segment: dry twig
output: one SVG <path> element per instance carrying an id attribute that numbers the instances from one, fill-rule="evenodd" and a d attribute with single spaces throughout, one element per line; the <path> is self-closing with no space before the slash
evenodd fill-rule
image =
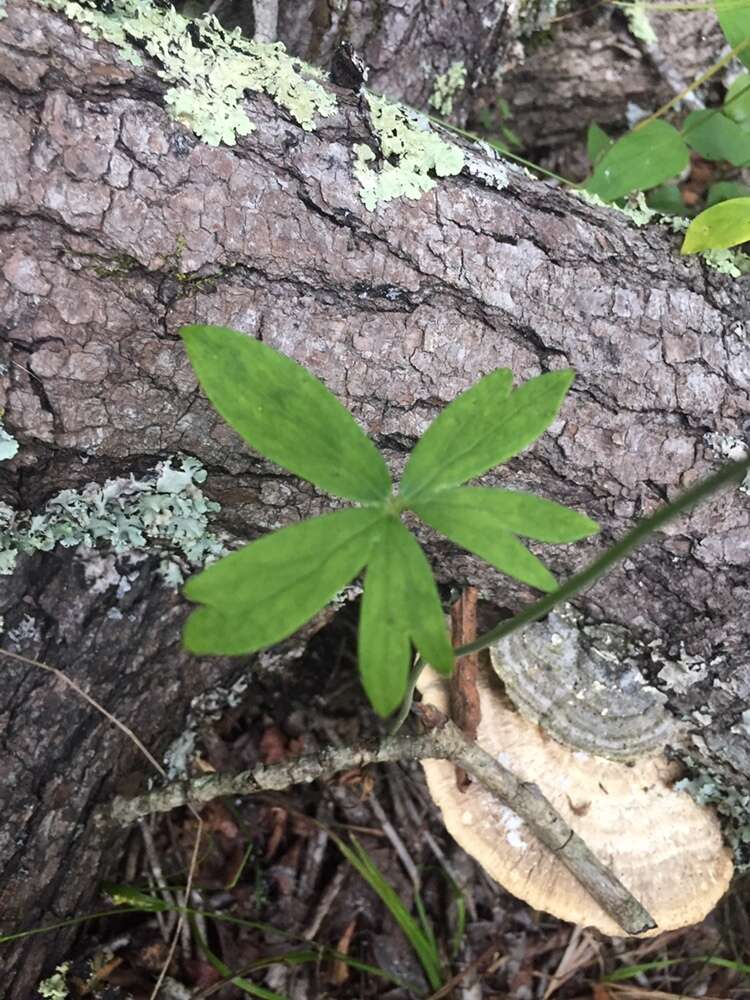
<path id="1" fill-rule="evenodd" d="M 434 729 L 424 735 L 390 737 L 376 745 L 331 748 L 273 765 L 263 765 L 236 775 L 210 775 L 184 782 L 177 782 L 132 799 L 117 798 L 108 809 L 99 811 L 99 822 L 127 824 L 144 815 L 188 804 L 195 806 L 217 797 L 246 795 L 261 791 L 282 790 L 295 784 L 328 779 L 341 770 L 364 767 L 369 764 L 412 759 L 436 758 L 450 760 L 461 767 L 519 815 L 538 839 L 553 851 L 602 908 L 629 934 L 637 934 L 655 926 L 653 920 L 643 907 L 563 820 L 535 785 L 523 782 L 501 765 L 477 744 L 469 743 L 455 725 L 438 712 L 425 713 Z"/>
<path id="2" fill-rule="evenodd" d="M 475 742 L 481 717 L 481 711 L 477 683 L 479 664 L 479 653 L 472 653 L 458 659 L 449 682 L 450 698 L 450 716 L 469 742 Z M 460 647 L 474 641 L 477 636 L 476 608 L 477 604 L 477 588 L 468 587 L 451 609 L 452 638 L 454 647 Z M 456 784 L 459 789 L 464 790 L 468 787 L 470 780 L 464 769 L 456 767 Z"/>

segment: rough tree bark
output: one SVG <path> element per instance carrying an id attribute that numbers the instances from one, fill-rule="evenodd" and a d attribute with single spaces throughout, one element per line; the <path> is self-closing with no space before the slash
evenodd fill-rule
<path id="1" fill-rule="evenodd" d="M 428 112 L 436 78 L 458 62 L 466 69 L 466 84 L 454 97 L 450 121 L 460 125 L 477 120 L 482 111 L 493 111 L 498 95 L 507 100 L 511 113 L 510 124 L 533 160 L 570 177 L 584 177 L 589 166 L 583 154 L 585 132 L 591 120 L 616 131 L 627 129 L 629 108 L 657 109 L 709 68 L 726 44 L 714 13 L 708 10 L 649 13 L 657 42 L 647 44 L 634 37 L 622 12 L 605 5 L 582 5 L 558 14 L 555 3 L 506 4 L 495 0 L 465 3 L 435 1 L 411 5 L 385 0 L 364 4 L 355 0 L 332 4 L 311 0 L 282 2 L 279 8 L 279 37 L 291 51 L 309 61 L 326 65 L 339 42 L 346 38 L 359 48 L 371 68 L 370 87 Z"/>
<path id="2" fill-rule="evenodd" d="M 0 20 L 0 298 L 6 427 L 20 440 L 20 454 L 0 467 L 2 499 L 15 508 L 39 510 L 54 492 L 145 470 L 175 451 L 199 457 L 209 471 L 205 490 L 223 505 L 217 523 L 243 539 L 330 507 L 327 498 L 249 453 L 200 395 L 176 333 L 184 322 L 204 321 L 237 327 L 288 353 L 325 380 L 384 450 L 397 476 L 413 440 L 446 402 L 490 369 L 505 364 L 522 380 L 544 369 L 571 365 L 578 377 L 559 421 L 531 450 L 486 481 L 528 489 L 586 511 L 603 525 L 602 537 L 545 555 L 561 577 L 582 566 L 643 514 L 714 468 L 717 460 L 703 442 L 708 431 L 744 437 L 750 412 L 750 312 L 745 281 L 734 281 L 676 253 L 677 240 L 667 229 L 638 229 L 616 212 L 595 208 L 511 169 L 501 191 L 467 170 L 421 197 L 365 211 L 352 172 L 352 142 L 371 139 L 358 99 L 341 94 L 339 111 L 313 133 L 302 132 L 266 97 L 249 102 L 257 130 L 234 147 L 209 148 L 168 117 L 149 66 L 137 70 L 105 43 L 93 43 L 62 17 L 21 0 Z M 64 669 L 160 753 L 179 731 L 191 697 L 239 673 L 238 662 L 193 659 L 180 651 L 179 630 L 186 607 L 154 574 L 154 560 L 110 559 L 107 554 L 61 549 L 22 558 L 13 577 L 0 577 L 7 646 Z M 0 916 L 4 932 L 64 917 L 84 908 L 123 840 L 95 838 L 88 825 L 94 806 L 143 781 L 143 763 L 122 737 L 43 672 L 5 662 L 0 704 L 4 801 L 0 819 Z M 741 788 L 750 782 L 750 742 L 740 720 L 750 693 L 750 499 L 736 489 L 707 504 L 647 546 L 583 597 L 578 605 L 592 621 L 619 623 L 678 663 L 683 651 L 696 658 L 698 680 L 668 691 L 670 709 L 694 725 L 693 753 L 701 765 Z M 474 585 L 499 608 L 516 609 L 533 596 L 431 534 L 421 537 L 442 581 Z M 64 953 L 71 932 L 27 940 L 1 953 L 5 992 L 20 1000 Z M 643 658 L 642 669 L 656 684 L 662 663 Z M 9 633 L 29 616 L 32 631 Z"/>
<path id="3" fill-rule="evenodd" d="M 279 37 L 292 52 L 312 62 L 327 64 L 339 43 L 348 39 L 360 52 L 370 68 L 369 85 L 378 92 L 420 108 L 427 108 L 436 77 L 447 72 L 453 63 L 460 62 L 466 68 L 468 98 L 476 87 L 489 81 L 497 69 L 499 59 L 514 46 L 517 15 L 505 0 L 460 0 L 448 3 L 437 0 L 419 4 L 405 4 L 388 0 L 364 3 L 359 0 L 334 4 L 303 0 L 303 2 L 281 2 L 279 9 Z M 467 98 L 458 98 L 457 106 L 468 104 Z"/>

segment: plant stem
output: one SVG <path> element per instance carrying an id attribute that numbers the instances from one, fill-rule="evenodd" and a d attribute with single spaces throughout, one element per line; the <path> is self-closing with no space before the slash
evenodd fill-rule
<path id="1" fill-rule="evenodd" d="M 558 589 L 530 605 L 511 618 L 503 621 L 473 641 L 454 649 L 457 658 L 482 650 L 549 612 L 558 604 L 569 599 L 591 585 L 639 545 L 649 535 L 693 506 L 732 482 L 743 479 L 750 469 L 750 457 L 742 462 L 727 464 L 718 472 L 685 492 L 675 500 L 641 521 L 626 535 L 580 572 L 572 577 Z M 421 657 L 417 657 L 410 673 L 406 694 L 389 732 L 389 736 L 394 736 L 406 720 L 410 712 L 418 678 L 425 664 Z"/>
<path id="2" fill-rule="evenodd" d="M 513 160 L 528 168 L 560 182 L 565 185 L 572 188 L 578 187 L 577 183 L 520 156 L 504 148 L 502 156 Z M 493 145 L 488 139 L 432 115 L 427 115 L 428 120 L 444 128 L 472 141 Z"/>
<path id="3" fill-rule="evenodd" d="M 473 641 L 454 650 L 457 657 L 481 650 L 525 625 L 541 617 L 558 604 L 574 596 L 594 583 L 617 563 L 635 549 L 648 536 L 684 512 L 732 482 L 743 479 L 750 469 L 750 458 L 740 462 L 727 464 L 718 472 L 687 490 L 675 500 L 639 522 L 632 530 L 583 570 L 573 576 L 555 591 L 529 606 L 510 619 L 502 622 Z"/>
<path id="4" fill-rule="evenodd" d="M 684 90 L 678 94 L 652 114 L 635 125 L 633 131 L 638 131 L 662 116 L 686 96 L 707 81 L 730 62 L 750 44 L 750 39 L 745 39 L 715 63 L 704 73 L 694 81 Z"/>

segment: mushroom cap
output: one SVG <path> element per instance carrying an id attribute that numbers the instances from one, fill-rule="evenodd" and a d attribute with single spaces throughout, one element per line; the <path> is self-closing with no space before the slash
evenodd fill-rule
<path id="1" fill-rule="evenodd" d="M 478 684 L 482 716 L 477 735 L 478 744 L 522 780 L 535 783 L 569 825 L 654 917 L 658 927 L 642 936 L 649 936 L 696 923 L 706 916 L 727 890 L 733 871 L 732 853 L 723 845 L 719 824 L 714 812 L 673 787 L 680 768 L 662 756 L 650 757 L 629 765 L 564 747 L 516 712 L 504 696 L 499 681 L 483 669 Z M 423 764 L 429 789 L 453 838 L 503 887 L 532 906 L 569 922 L 595 927 L 607 935 L 624 936 L 622 928 L 603 911 L 551 850 L 541 844 L 516 814 L 475 781 L 462 793 L 456 786 L 454 764 L 444 760 L 424 760 Z M 432 668 L 424 668 L 418 685 L 423 701 L 448 714 L 448 685 Z"/>

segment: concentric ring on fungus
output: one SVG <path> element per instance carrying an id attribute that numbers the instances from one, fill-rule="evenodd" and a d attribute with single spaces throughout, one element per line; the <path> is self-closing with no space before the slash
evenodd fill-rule
<path id="1" fill-rule="evenodd" d="M 567 822 L 653 916 L 658 926 L 643 937 L 699 922 L 716 905 L 728 887 L 734 869 L 730 852 L 723 844 L 719 824 L 713 811 L 672 786 L 680 768 L 662 756 L 651 756 L 629 765 L 564 747 L 516 712 L 503 694 L 499 680 L 487 670 L 480 672 L 479 692 L 482 716 L 477 739 L 481 746 L 522 780 L 535 783 Z M 550 850 L 539 843 L 518 815 L 474 781 L 464 793 L 457 789 L 454 764 L 443 760 L 424 760 L 423 764 L 431 796 L 441 809 L 448 832 L 503 887 L 533 907 L 567 921 L 596 928 L 609 935 L 624 936 L 622 929 L 601 909 Z M 422 700 L 448 715 L 448 683 L 430 668 L 424 668 L 419 683 Z"/>
<path id="2" fill-rule="evenodd" d="M 537 722 L 552 736 L 564 745 L 616 760 L 629 761 L 660 752 L 676 735 L 675 720 L 665 708 L 666 696 L 647 683 L 639 669 L 625 630 L 617 626 L 581 626 L 581 616 L 569 606 L 551 611 L 546 620 L 534 623 L 513 633 L 490 647 L 490 656 L 494 670 L 501 677 L 506 692 L 520 713 L 533 722 Z"/>

